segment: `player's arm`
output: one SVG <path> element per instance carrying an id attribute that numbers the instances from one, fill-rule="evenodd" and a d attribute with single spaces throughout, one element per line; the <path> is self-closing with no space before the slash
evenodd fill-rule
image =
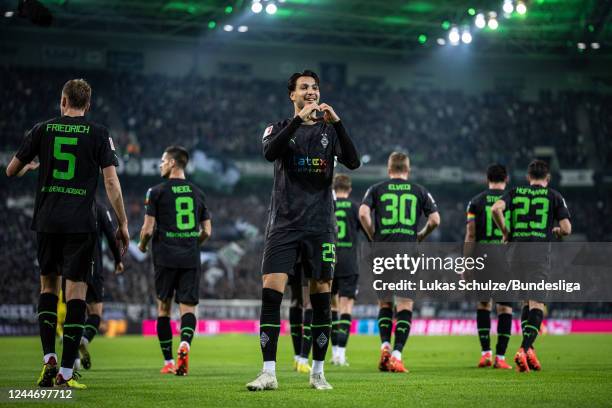
<path id="1" fill-rule="evenodd" d="M 107 241 L 115 262 L 115 274 L 119 274 L 123 272 L 124 268 L 122 262 L 120 249 L 114 236 L 114 227 L 112 221 L 111 216 L 109 211 L 105 209 L 98 214 L 98 219 L 104 235 Z"/>
<path id="2" fill-rule="evenodd" d="M 39 163 L 34 161 L 27 163 L 22 162 L 21 160 L 16 157 L 13 157 L 6 170 L 6 175 L 9 177 L 21 177 L 29 171 L 35 170 L 39 167 Z"/>
<path id="3" fill-rule="evenodd" d="M 508 242 L 508 236 L 509 232 L 505 223 L 504 211 L 506 210 L 506 204 L 505 200 L 501 199 L 496 201 L 491 208 L 491 212 L 493 220 L 498 227 L 502 233 L 503 237 L 503 242 Z"/>
<path id="4" fill-rule="evenodd" d="M 145 214 L 144 222 L 140 232 L 140 241 L 138 247 L 141 252 L 146 253 L 149 242 L 153 234 L 155 223 L 155 217 L 147 214 Z"/>
<path id="5" fill-rule="evenodd" d="M 324 120 L 328 123 L 332 124 L 337 135 L 340 149 L 337 152 L 338 160 L 349 169 L 353 170 L 356 169 L 360 166 L 360 159 L 357 151 L 352 141 L 342 123 L 339 117 L 335 112 L 332 107 L 324 103 L 323 103 L 318 106 L 324 113 Z"/>
<path id="6" fill-rule="evenodd" d="M 129 244 L 129 235 L 127 217 L 125 211 L 122 194 L 121 186 L 117 175 L 115 165 L 111 165 L 103 168 L 104 183 L 108 198 L 115 212 L 119 225 L 116 234 L 116 239 L 120 245 L 121 254 L 124 254 Z"/>
<path id="7" fill-rule="evenodd" d="M 374 228 L 371 217 L 371 209 L 367 204 L 362 204 L 359 208 L 359 220 L 362 227 L 364 231 L 368 237 L 370 241 L 373 241 L 374 232 Z"/>
<path id="8" fill-rule="evenodd" d="M 422 241 L 432 232 L 440 225 L 440 216 L 438 211 L 429 214 L 426 225 L 424 226 L 422 230 L 417 233 L 417 241 L 420 242 Z"/>
<path id="9" fill-rule="evenodd" d="M 20 177 L 30 170 L 35 170 L 40 164 L 32 161 L 38 153 L 39 145 L 40 143 L 39 126 L 37 125 L 29 131 L 26 134 L 19 149 L 6 168 L 6 175 L 9 177 Z"/>
<path id="10" fill-rule="evenodd" d="M 464 256 L 471 256 L 474 247 L 474 243 L 476 239 L 476 226 L 474 220 L 470 220 L 466 224 L 466 232 L 464 242 L 464 248 L 463 252 Z"/>
<path id="11" fill-rule="evenodd" d="M 198 244 L 201 245 L 207 240 L 210 238 L 212 231 L 212 227 L 211 220 L 209 219 L 205 219 L 207 220 L 202 221 L 200 225 L 201 225 L 200 234 L 198 238 Z"/>
<path id="12" fill-rule="evenodd" d="M 554 216 L 556 220 L 559 220 L 559 226 L 554 228 L 552 232 L 559 238 L 570 235 L 572 231 L 572 228 L 570 218 L 570 213 L 568 208 L 564 199 L 560 194 L 556 193 L 554 196 Z"/>

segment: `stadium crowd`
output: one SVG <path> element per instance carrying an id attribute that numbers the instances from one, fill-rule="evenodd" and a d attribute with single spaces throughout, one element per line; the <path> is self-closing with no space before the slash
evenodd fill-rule
<path id="1" fill-rule="evenodd" d="M 389 151 L 400 149 L 410 152 L 414 165 L 429 163 L 450 163 L 467 170 L 480 170 L 484 163 L 499 161 L 512 167 L 525 165 L 525 157 L 530 157 L 532 146 L 554 146 L 561 168 L 607 167 L 612 161 L 612 95 L 592 92 L 559 92 L 541 91 L 536 101 L 522 98 L 519 93 L 499 90 L 474 95 L 458 91 L 395 89 L 384 84 L 332 87 L 322 82 L 322 97 L 341 114 L 362 154 L 368 154 L 374 163 L 383 163 Z M 3 100 L 0 123 L 0 141 L 4 147 L 11 150 L 17 147 L 25 128 L 37 120 L 42 120 L 57 114 L 58 88 L 69 76 L 85 76 L 92 84 L 94 91 L 91 118 L 109 126 L 121 153 L 156 156 L 168 140 L 178 140 L 189 149 L 198 148 L 210 153 L 233 158 L 251 158 L 260 156 L 260 136 L 268 121 L 285 118 L 291 114 L 284 83 L 257 79 L 202 78 L 192 75 L 178 78 L 161 75 L 103 71 L 75 72 L 19 68 L 2 68 L 0 81 Z"/>
<path id="2" fill-rule="evenodd" d="M 359 86 L 327 91 L 323 82 L 322 94 L 344 119 L 361 153 L 370 155 L 374 163 L 384 163 L 389 152 L 398 149 L 408 151 L 415 165 L 449 163 L 467 170 L 482 170 L 483 163 L 498 161 L 523 169 L 526 158 L 531 156 L 530 146 L 554 146 L 562 168 L 606 167 L 612 162 L 612 95 L 579 92 L 541 93 L 536 101 L 529 101 L 507 92 L 495 92 L 473 95 L 452 91 L 428 91 Z M 109 125 L 120 154 L 156 157 L 170 141 L 225 157 L 261 160 L 260 136 L 268 121 L 290 116 L 284 83 L 263 80 L 187 77 L 179 78 L 151 75 L 104 72 L 73 73 L 62 70 L 44 70 L 0 68 L 0 142 L 5 152 L 15 152 L 25 131 L 38 121 L 57 115 L 58 89 L 67 78 L 84 75 L 92 84 L 94 91 L 91 119 Z M 207 204 L 213 215 L 213 237 L 204 248 L 205 253 L 201 294 L 207 298 L 257 298 L 260 294 L 260 264 L 270 183 L 260 188 L 240 186 L 232 193 L 207 194 Z M 36 301 L 39 282 L 36 260 L 35 235 L 29 228 L 36 176 L 30 175 L 19 183 L 0 182 L 3 193 L 0 202 L 0 254 L 5 260 L 4 273 L 19 275 L 12 285 L 3 285 L 0 294 L 11 303 L 31 303 Z M 611 240 L 608 224 L 600 221 L 612 219 L 610 192 L 591 190 L 586 195 L 581 191 L 563 192 L 571 208 L 576 233 L 591 241 Z M 108 300 L 142 304 L 155 302 L 151 260 L 137 257 L 133 252 L 125 258 L 126 273 L 120 277 L 106 276 L 106 296 Z M 440 208 L 442 227 L 431 238 L 446 242 L 459 242 L 463 240 L 466 204 L 472 192 L 449 192 L 442 186 L 430 186 Z M 132 241 L 136 241 L 143 218 L 145 189 L 160 180 L 125 176 L 122 180 Z M 359 201 L 366 187 L 355 188 L 354 199 Z"/>

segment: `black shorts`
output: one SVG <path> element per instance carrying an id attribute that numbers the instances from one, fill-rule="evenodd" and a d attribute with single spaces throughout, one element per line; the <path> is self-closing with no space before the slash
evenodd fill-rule
<path id="1" fill-rule="evenodd" d="M 333 280 L 332 287 L 332 295 L 339 294 L 340 297 L 345 297 L 355 299 L 358 293 L 358 283 L 359 275 L 353 274 L 354 275 L 342 276 L 335 276 Z"/>
<path id="2" fill-rule="evenodd" d="M 92 274 L 94 253 L 97 240 L 97 233 L 77 233 L 73 234 L 45 233 L 39 232 L 37 235 L 37 254 L 41 275 L 61 275 L 66 279 L 79 282 L 87 281 L 88 276 Z"/>
<path id="3" fill-rule="evenodd" d="M 262 274 L 277 273 L 295 274 L 294 267 L 299 258 L 303 270 L 304 276 L 316 280 L 327 281 L 333 279 L 336 258 L 335 251 L 335 232 L 285 231 L 273 231 L 266 236 L 262 265 Z"/>
<path id="4" fill-rule="evenodd" d="M 88 279 L 87 284 L 86 303 L 99 303 L 103 302 L 104 292 L 104 278 L 101 270 L 97 270 L 94 267 L 94 271 Z"/>
<path id="5" fill-rule="evenodd" d="M 199 298 L 200 268 L 174 268 L 162 266 L 155 266 L 155 280 L 156 294 L 159 300 L 165 301 L 174 298 L 176 303 L 181 303 L 191 305 L 197 305 L 199 302 Z"/>

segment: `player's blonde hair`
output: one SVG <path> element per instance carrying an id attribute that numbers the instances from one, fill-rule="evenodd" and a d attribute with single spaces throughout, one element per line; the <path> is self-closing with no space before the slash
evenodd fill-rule
<path id="1" fill-rule="evenodd" d="M 398 152 L 392 152 L 389 157 L 388 162 L 388 171 L 394 174 L 401 173 L 405 173 L 409 172 L 410 166 L 410 161 L 408 155 L 404 153 Z"/>

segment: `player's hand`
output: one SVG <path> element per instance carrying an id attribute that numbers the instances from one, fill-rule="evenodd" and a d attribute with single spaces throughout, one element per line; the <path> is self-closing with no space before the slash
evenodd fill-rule
<path id="1" fill-rule="evenodd" d="M 419 242 L 419 243 L 423 241 L 426 237 L 423 231 L 419 231 L 417 234 L 417 242 Z"/>
<path id="2" fill-rule="evenodd" d="M 121 252 L 121 255 L 124 255 L 129 245 L 129 233 L 127 223 L 126 224 L 119 226 L 119 227 L 116 232 L 116 239 Z"/>
<path id="3" fill-rule="evenodd" d="M 336 123 L 340 121 L 339 117 L 331 106 L 325 103 L 321 103 L 319 106 L 320 110 L 324 112 L 323 120 L 327 123 Z"/>
<path id="4" fill-rule="evenodd" d="M 117 262 L 115 266 L 115 272 L 114 270 L 115 275 L 118 275 L 123 273 L 124 271 L 124 266 L 122 262 Z"/>
<path id="5" fill-rule="evenodd" d="M 22 169 L 17 175 L 17 177 L 21 177 L 27 173 L 28 171 L 37 170 L 41 163 L 32 161 L 32 162 L 26 164 Z"/>
<path id="6" fill-rule="evenodd" d="M 138 245 L 138 249 L 143 253 L 146 253 L 147 251 L 147 246 L 143 245 L 143 244 L 141 241 Z"/>
<path id="7" fill-rule="evenodd" d="M 305 105 L 303 109 L 298 113 L 298 116 L 305 122 L 313 120 L 317 120 L 316 115 L 316 111 L 320 111 L 321 110 L 318 104 L 314 103 L 309 103 Z"/>
<path id="8" fill-rule="evenodd" d="M 556 238 L 561 239 L 563 236 L 561 232 L 561 228 L 557 226 L 552 229 L 552 233 L 554 234 Z"/>

